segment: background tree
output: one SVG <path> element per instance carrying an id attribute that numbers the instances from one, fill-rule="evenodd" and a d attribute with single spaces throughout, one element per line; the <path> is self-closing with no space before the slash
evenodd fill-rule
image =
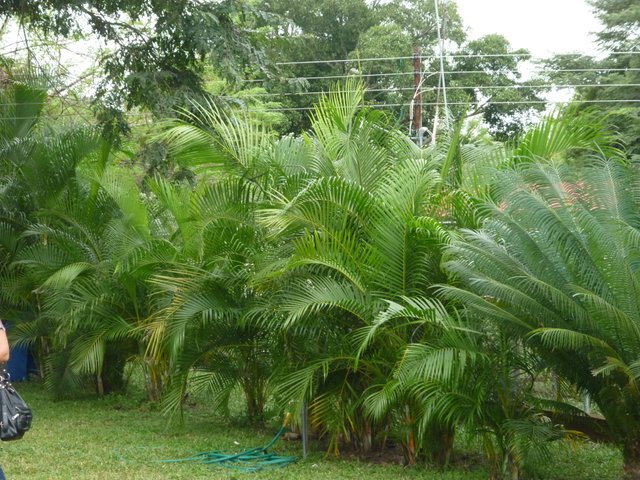
<path id="1" fill-rule="evenodd" d="M 437 112 L 442 112 L 433 104 L 441 102 L 439 86 L 440 78 L 438 73 L 440 68 L 439 58 L 435 56 L 440 51 L 438 29 L 447 49 L 456 51 L 466 38 L 463 24 L 454 2 L 440 2 L 437 16 L 435 1 L 415 0 L 410 2 L 394 1 L 384 5 L 384 20 L 381 25 L 363 33 L 357 49 L 351 55 L 354 70 L 362 74 L 373 102 L 377 104 L 389 104 L 392 112 L 402 123 L 410 123 L 410 104 L 415 94 L 415 86 L 413 76 L 414 65 L 411 57 L 418 48 L 424 57 L 421 67 L 423 71 L 423 89 L 422 102 L 428 104 L 422 107 L 424 118 L 433 119 Z M 372 61 L 359 63 L 358 58 L 391 58 L 404 57 L 396 60 Z M 413 127 L 415 132 L 420 127 Z M 450 66 L 447 61 L 447 71 Z"/>
<path id="2" fill-rule="evenodd" d="M 489 132 L 498 140 L 507 140 L 516 138 L 524 133 L 525 128 L 532 123 L 538 113 L 544 109 L 545 105 L 540 93 L 539 80 L 526 81 L 522 80 L 521 65 L 530 58 L 530 53 L 524 49 L 513 50 L 505 38 L 495 34 L 465 43 L 454 60 L 453 73 L 449 78 L 450 96 L 451 101 L 461 103 L 469 102 L 467 116 L 480 115 L 489 128 Z M 463 108 L 459 106 L 453 108 L 453 112 L 462 112 Z"/>
<path id="3" fill-rule="evenodd" d="M 361 77 L 367 88 L 366 101 L 391 112 L 402 123 L 409 124 L 411 105 L 415 92 L 412 55 L 418 47 L 423 54 L 422 98 L 425 123 L 432 129 L 432 123 L 443 125 L 443 93 L 441 87 L 438 35 L 438 26 L 448 55 L 455 55 L 445 60 L 445 78 L 453 122 L 462 113 L 468 101 L 474 106 L 466 112 L 481 115 L 493 133 L 500 131 L 504 138 L 512 138 L 518 135 L 534 113 L 544 108 L 532 83 L 520 80 L 519 65 L 528 59 L 528 51 L 513 51 L 504 37 L 490 36 L 465 45 L 464 27 L 454 2 L 442 2 L 437 16 L 434 2 L 419 0 L 369 4 L 359 1 L 343 2 L 338 6 L 328 2 L 313 5 L 270 2 L 265 9 L 278 13 L 271 27 L 275 33 L 269 47 L 275 61 L 287 63 L 281 66 L 282 75 L 289 79 L 309 78 L 308 83 L 291 81 L 278 84 L 267 84 L 267 90 L 292 110 L 288 113 L 294 120 L 295 129 L 308 128 L 304 112 L 336 78 L 352 74 Z M 327 59 L 327 64 L 313 61 Z"/>
<path id="4" fill-rule="evenodd" d="M 575 89 L 575 100 L 586 102 L 584 106 L 597 109 L 620 133 L 620 139 L 624 143 L 631 158 L 636 162 L 640 157 L 640 149 L 639 110 L 636 104 L 629 101 L 640 97 L 640 13 L 635 2 L 628 0 L 595 0 L 590 2 L 597 18 L 601 21 L 603 28 L 597 35 L 599 45 L 607 54 L 602 60 L 587 56 L 557 56 L 548 63 L 548 77 L 551 81 L 567 85 L 581 85 Z"/>
<path id="5" fill-rule="evenodd" d="M 175 105 L 186 105 L 185 98 L 203 94 L 202 75 L 205 62 L 213 63 L 221 74 L 233 79 L 241 78 L 247 69 L 259 69 L 264 66 L 257 44 L 257 36 L 250 32 L 253 19 L 260 14 L 249 3 L 227 0 L 220 2 L 196 2 L 188 0 L 177 2 L 158 0 L 151 2 L 137 0 L 82 2 L 52 0 L 50 1 L 0 2 L 0 8 L 5 14 L 10 15 L 22 26 L 42 31 L 45 36 L 73 37 L 79 35 L 91 35 L 105 43 L 101 64 L 105 71 L 106 77 L 98 92 L 106 111 L 139 105 L 145 106 L 160 114 L 172 114 Z"/>
<path id="6" fill-rule="evenodd" d="M 296 132 L 310 128 L 308 110 L 318 100 L 318 95 L 305 95 L 306 91 L 317 92 L 326 91 L 335 82 L 337 77 L 346 75 L 352 67 L 343 62 L 356 47 L 359 36 L 380 21 L 379 3 L 362 0 L 331 0 L 290 2 L 286 0 L 269 0 L 263 2 L 261 8 L 270 14 L 268 25 L 271 32 L 267 46 L 268 57 L 274 62 L 307 62 L 311 60 L 328 60 L 328 63 L 308 63 L 285 65 L 280 66 L 279 71 L 280 76 L 285 78 L 306 77 L 335 77 L 324 79 L 320 78 L 307 81 L 267 81 L 267 89 L 270 94 L 280 95 L 285 107 L 300 109 L 288 112 L 291 122 L 290 130 Z"/>

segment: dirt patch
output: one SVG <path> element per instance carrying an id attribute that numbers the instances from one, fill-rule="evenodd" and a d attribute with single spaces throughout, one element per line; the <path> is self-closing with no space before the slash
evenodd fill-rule
<path id="1" fill-rule="evenodd" d="M 404 465 L 404 459 L 401 447 L 398 445 L 389 445 L 384 449 L 380 449 L 373 451 L 365 452 L 354 450 L 341 450 L 341 457 L 350 460 L 356 460 L 372 464 L 383 465 Z M 475 470 L 484 466 L 484 459 L 482 454 L 478 452 L 454 451 L 451 457 L 448 467 L 468 471 Z M 427 463 L 426 467 L 438 468 L 436 465 Z"/>

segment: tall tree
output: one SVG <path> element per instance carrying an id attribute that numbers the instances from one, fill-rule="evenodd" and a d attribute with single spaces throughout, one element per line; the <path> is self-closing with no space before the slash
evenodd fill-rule
<path id="1" fill-rule="evenodd" d="M 298 81 L 266 82 L 271 93 L 282 95 L 284 106 L 295 109 L 288 113 L 292 120 L 291 130 L 300 131 L 309 128 L 308 112 L 319 97 L 315 95 L 307 95 L 306 91 L 316 92 L 328 90 L 338 77 L 346 75 L 350 68 L 344 61 L 356 47 L 360 35 L 380 21 L 378 2 L 368 2 L 364 0 L 303 0 L 295 2 L 284 0 L 265 0 L 261 7 L 272 15 L 267 21 L 272 32 L 267 47 L 268 56 L 275 62 L 293 63 L 280 66 L 280 75 L 287 78 L 304 77 L 315 77 L 307 81 Z M 328 60 L 328 63 L 307 63 L 311 60 Z"/>
<path id="2" fill-rule="evenodd" d="M 228 0 L 212 2 L 156 0 L 152 1 L 134 0 L 123 2 L 115 0 L 79 2 L 64 0 L 30 0 L 18 2 L 3 0 L 0 4 L 0 10 L 16 19 L 21 25 L 40 30 L 46 35 L 73 37 L 77 35 L 92 35 L 106 44 L 101 63 L 107 76 L 98 92 L 107 107 L 116 109 L 136 105 L 143 105 L 165 114 L 171 113 L 173 106 L 184 104 L 184 97 L 203 93 L 202 76 L 205 61 L 213 63 L 223 75 L 233 78 L 241 78 L 246 68 L 259 68 L 265 64 L 256 43 L 257 36 L 251 32 L 250 26 L 258 12 L 247 2 Z"/>
<path id="3" fill-rule="evenodd" d="M 578 85 L 575 89 L 575 98 L 578 102 L 585 101 L 584 108 L 591 107 L 607 118 L 609 123 L 617 129 L 630 157 L 635 161 L 640 161 L 640 109 L 635 102 L 640 96 L 640 9 L 634 0 L 594 0 L 590 2 L 597 18 L 601 21 L 603 28 L 597 35 L 599 46 L 607 52 L 606 58 L 599 59 L 588 56 L 557 56 L 548 63 L 548 75 L 550 80 L 559 84 Z"/>
<path id="4" fill-rule="evenodd" d="M 450 94 L 453 102 L 463 103 L 469 101 L 467 116 L 481 115 L 489 130 L 497 139 L 502 141 L 516 138 L 524 133 L 526 127 L 530 125 L 536 114 L 543 110 L 545 105 L 535 81 L 523 81 L 520 66 L 530 58 L 530 53 L 525 49 L 513 50 L 506 38 L 493 34 L 468 42 L 463 46 L 454 62 L 453 73 L 449 78 L 449 86 L 453 88 Z M 464 111 L 459 105 L 454 111 Z"/>
<path id="5" fill-rule="evenodd" d="M 535 81 L 524 81 L 520 72 L 521 65 L 531 57 L 527 50 L 514 50 L 506 39 L 499 35 L 488 35 L 482 38 L 463 43 L 447 52 L 444 60 L 445 84 L 452 126 L 461 115 L 479 117 L 488 127 L 490 132 L 501 140 L 512 139 L 522 134 L 534 114 L 545 108 Z M 353 62 L 364 73 L 371 92 L 369 96 L 376 103 L 401 104 L 393 110 L 406 118 L 409 106 L 416 90 L 411 73 L 414 68 L 410 59 L 358 64 L 357 57 L 352 54 Z M 430 44 L 422 44 L 423 59 L 421 77 L 423 124 L 430 130 L 438 127 L 437 116 L 442 126 L 444 95 L 440 73 L 441 65 L 435 50 L 435 38 L 430 38 Z M 362 35 L 357 54 L 363 58 L 374 57 L 390 58 L 406 56 L 411 51 L 412 39 L 400 25 L 394 23 L 374 28 Z"/>

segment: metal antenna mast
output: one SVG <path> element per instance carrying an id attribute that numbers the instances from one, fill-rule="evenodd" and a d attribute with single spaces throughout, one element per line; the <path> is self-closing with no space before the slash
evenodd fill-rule
<path id="1" fill-rule="evenodd" d="M 414 75 L 414 93 L 412 101 L 413 111 L 410 128 L 410 136 L 413 132 L 414 129 L 416 134 L 422 126 L 422 94 L 421 89 L 423 81 L 421 50 L 421 46 L 416 46 L 414 49 L 413 59 Z"/>
<path id="2" fill-rule="evenodd" d="M 449 120 L 448 105 L 446 87 L 445 79 L 444 58 L 444 41 L 442 37 L 441 22 L 439 13 L 438 0 L 434 0 L 436 21 L 437 33 L 439 46 L 440 68 L 440 84 L 442 88 L 444 109 L 445 124 L 447 129 L 449 128 Z"/>

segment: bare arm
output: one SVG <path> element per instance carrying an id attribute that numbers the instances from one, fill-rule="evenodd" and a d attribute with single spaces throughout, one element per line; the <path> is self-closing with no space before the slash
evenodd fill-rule
<path id="1" fill-rule="evenodd" d="M 5 327 L 0 320 L 0 362 L 7 362 L 10 356 L 9 345 L 7 337 Z"/>

